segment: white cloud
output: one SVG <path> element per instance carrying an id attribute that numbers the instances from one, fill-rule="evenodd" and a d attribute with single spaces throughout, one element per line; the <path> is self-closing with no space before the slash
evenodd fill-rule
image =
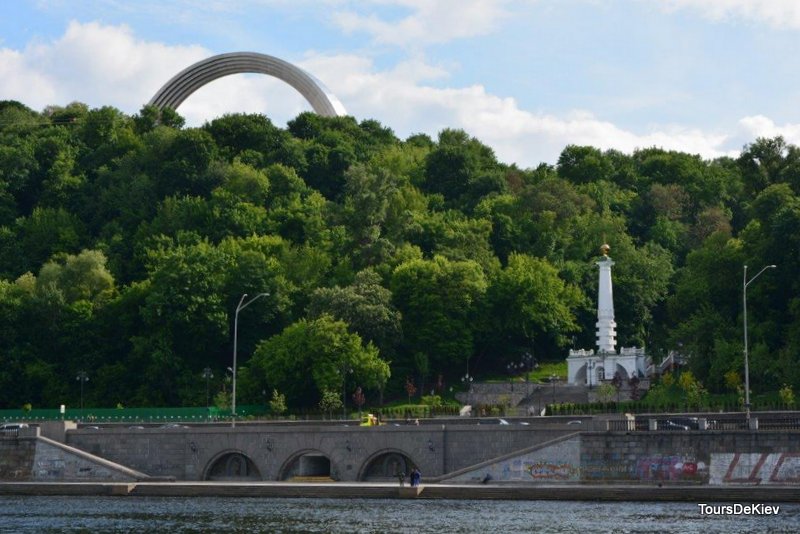
<path id="1" fill-rule="evenodd" d="M 77 100 L 93 106 L 112 105 L 129 112 L 138 111 L 163 84 L 179 71 L 211 53 L 199 46 L 166 46 L 162 44 L 137 40 L 127 26 L 104 26 L 97 23 L 70 22 L 63 36 L 52 42 L 37 42 L 29 45 L 22 51 L 0 49 L 0 92 L 4 99 L 16 99 L 37 110 L 52 104 L 64 104 Z"/>
<path id="2" fill-rule="evenodd" d="M 662 4 L 667 10 L 690 9 L 700 12 L 704 17 L 716 21 L 734 20 L 755 21 L 762 22 L 776 28 L 800 29 L 800 3 L 796 0 L 662 0 Z"/>
<path id="3" fill-rule="evenodd" d="M 404 73 L 411 71 L 439 73 L 436 69 L 418 61 L 402 63 L 390 71 L 376 72 L 367 59 L 351 56 L 316 56 L 303 62 L 303 66 L 325 81 L 331 89 L 345 104 L 349 112 L 358 117 L 375 117 L 403 137 L 420 131 L 433 135 L 445 127 L 462 128 L 494 149 L 501 160 L 527 166 L 534 166 L 543 161 L 553 163 L 566 144 L 584 144 L 606 149 L 614 148 L 626 152 L 639 148 L 654 146 L 700 154 L 710 158 L 733 154 L 725 146 L 729 138 L 724 134 L 674 126 L 654 128 L 644 134 L 625 130 L 586 111 L 576 111 L 565 116 L 531 112 L 520 108 L 515 99 L 489 94 L 482 85 L 456 88 L 438 88 L 423 84 L 425 79 L 409 79 Z"/>
<path id="4" fill-rule="evenodd" d="M 347 33 L 358 32 L 366 32 L 378 43 L 403 46 L 418 47 L 434 43 L 442 43 L 456 39 L 491 33 L 497 27 L 497 23 L 509 15 L 505 9 L 506 0 L 383 0 L 373 4 L 390 4 L 409 9 L 412 13 L 398 20 L 387 21 L 375 14 L 364 15 L 350 10 L 335 11 L 333 17 L 334 23 Z M 363 4 L 359 3 L 359 9 L 363 12 Z"/>
<path id="5" fill-rule="evenodd" d="M 762 115 L 743 117 L 739 122 L 747 139 L 753 140 L 759 137 L 763 137 L 767 138 L 772 137 L 781 136 L 790 144 L 800 145 L 800 124 L 785 124 L 781 126 L 776 125 L 774 121 Z"/>
<path id="6" fill-rule="evenodd" d="M 531 167 L 543 161 L 553 163 L 566 144 L 585 144 L 628 152 L 638 147 L 658 146 L 714 157 L 730 153 L 731 136 L 678 126 L 653 127 L 644 133 L 627 130 L 586 110 L 560 115 L 523 110 L 514 98 L 491 94 L 481 85 L 447 88 L 448 71 L 416 57 L 382 70 L 364 55 L 309 55 L 297 63 L 323 81 L 358 120 L 373 117 L 403 137 L 420 132 L 435 136 L 443 128 L 462 128 L 494 149 L 501 160 Z M 72 22 L 62 37 L 52 42 L 31 44 L 21 51 L 0 48 L 0 92 L 4 99 L 16 99 L 35 109 L 78 100 L 93 106 L 110 105 L 135 114 L 165 82 L 185 67 L 212 54 L 201 47 L 170 46 L 136 39 L 128 27 Z M 268 76 L 240 75 L 219 79 L 196 92 L 178 109 L 190 125 L 199 125 L 227 112 L 255 112 L 267 114 L 278 126 L 310 106 L 289 86 Z M 777 127 L 766 118 L 747 118 L 731 132 L 749 128 L 751 132 L 790 131 L 792 127 Z"/>

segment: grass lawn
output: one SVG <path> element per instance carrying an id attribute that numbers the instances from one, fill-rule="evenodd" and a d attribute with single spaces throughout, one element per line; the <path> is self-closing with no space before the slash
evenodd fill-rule
<path id="1" fill-rule="evenodd" d="M 532 382 L 549 382 L 551 375 L 556 375 L 560 381 L 564 382 L 567 378 L 567 373 L 568 369 L 566 361 L 562 361 L 558 362 L 544 362 L 539 364 L 529 375 Z"/>

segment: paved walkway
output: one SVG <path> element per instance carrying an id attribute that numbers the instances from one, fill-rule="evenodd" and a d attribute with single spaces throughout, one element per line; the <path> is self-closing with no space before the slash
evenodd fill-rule
<path id="1" fill-rule="evenodd" d="M 800 501 L 800 486 L 764 485 L 755 486 L 663 485 L 521 485 L 499 484 L 476 485 L 432 484 L 413 487 L 387 483 L 320 483 L 308 484 L 277 482 L 167 482 L 103 483 L 79 482 L 70 483 L 0 482 L 0 495 L 56 495 L 174 496 L 194 497 L 201 496 L 321 498 L 408 498 L 431 499 L 502 500 L 649 501 L 772 503 Z"/>

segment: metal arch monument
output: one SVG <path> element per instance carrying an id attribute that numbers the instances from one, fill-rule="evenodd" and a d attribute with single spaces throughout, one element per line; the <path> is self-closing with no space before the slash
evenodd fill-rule
<path id="1" fill-rule="evenodd" d="M 164 85 L 150 100 L 148 104 L 162 108 L 169 107 L 175 110 L 192 94 L 205 85 L 219 78 L 234 74 L 257 73 L 273 76 L 292 86 L 309 102 L 316 113 L 326 117 L 343 116 L 347 114 L 343 105 L 322 83 L 309 73 L 294 65 L 273 56 L 252 52 L 234 52 L 213 56 L 195 63 L 177 74 Z"/>

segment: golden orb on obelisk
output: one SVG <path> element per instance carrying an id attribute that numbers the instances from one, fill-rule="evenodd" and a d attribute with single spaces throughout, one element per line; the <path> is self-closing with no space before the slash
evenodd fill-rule
<path id="1" fill-rule="evenodd" d="M 608 256 L 608 253 L 610 249 L 610 246 L 607 244 L 602 244 L 600 248 L 600 252 L 601 252 L 603 256 Z"/>

